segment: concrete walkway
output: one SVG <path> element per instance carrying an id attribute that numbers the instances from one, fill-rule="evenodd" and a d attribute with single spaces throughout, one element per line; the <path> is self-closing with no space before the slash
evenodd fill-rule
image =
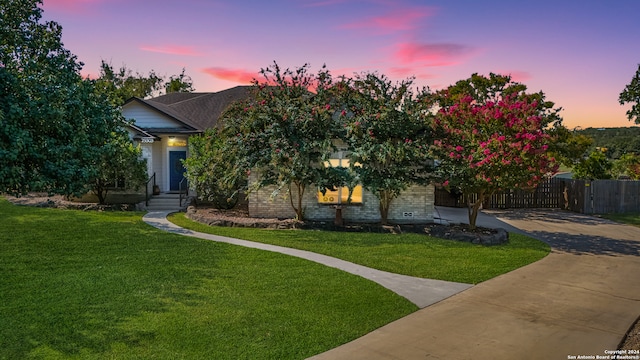
<path id="1" fill-rule="evenodd" d="M 640 228 L 622 225 L 593 217 L 561 211 L 543 210 L 521 210 L 517 211 L 495 211 L 480 215 L 477 225 L 506 227 L 526 233 L 549 243 L 553 249 L 552 253 L 540 261 L 479 284 L 470 289 L 385 326 L 352 342 L 311 358 L 316 360 L 327 359 L 568 359 L 582 355 L 590 358 L 609 355 L 605 352 L 616 349 L 628 329 L 640 314 Z M 451 222 L 466 222 L 466 209 L 438 208 L 441 219 Z"/>
<path id="2" fill-rule="evenodd" d="M 316 360 L 329 359 L 567 359 L 571 356 L 607 356 L 606 351 L 615 350 L 628 329 L 640 314 L 640 228 L 622 225 L 598 218 L 560 211 L 545 210 L 487 211 L 478 217 L 478 226 L 501 227 L 531 235 L 549 243 L 553 249 L 552 253 L 542 260 L 467 289 L 468 285 L 413 278 L 382 272 L 314 253 L 193 232 L 177 227 L 166 220 L 166 212 L 149 213 L 143 218 L 146 222 L 161 229 L 185 235 L 278 252 L 311 260 L 365 277 L 401 294 L 421 307 L 432 305 L 342 346 L 310 358 Z M 438 221 L 451 223 L 466 222 L 466 209 L 438 208 Z"/>
<path id="3" fill-rule="evenodd" d="M 391 273 L 370 268 L 328 256 L 300 250 L 225 237 L 197 232 L 182 228 L 168 221 L 166 217 L 171 211 L 148 212 L 143 218 L 143 221 L 159 229 L 178 234 L 241 246 L 275 252 L 297 257 L 312 261 L 356 275 L 360 276 L 375 282 L 405 298 L 421 308 L 431 305 L 471 287 L 472 285 L 445 281 L 426 279 Z"/>

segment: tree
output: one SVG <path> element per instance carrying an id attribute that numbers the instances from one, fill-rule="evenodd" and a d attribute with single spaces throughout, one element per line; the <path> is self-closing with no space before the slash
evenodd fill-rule
<path id="1" fill-rule="evenodd" d="M 185 69 L 184 67 L 179 75 L 174 75 L 170 77 L 168 82 L 165 83 L 165 92 L 168 94 L 174 92 L 184 92 L 188 93 L 194 91 L 193 84 L 191 77 L 185 74 Z"/>
<path id="2" fill-rule="evenodd" d="M 100 70 L 100 75 L 97 81 L 97 87 L 104 93 L 108 95 L 114 105 L 120 106 L 132 97 L 145 98 L 152 96 L 161 94 L 162 90 L 167 94 L 173 92 L 194 92 L 193 83 L 191 77 L 185 74 L 184 67 L 179 75 L 172 75 L 167 82 L 153 70 L 149 71 L 148 75 L 144 75 L 138 72 L 134 73 L 124 65 L 116 71 L 111 64 L 102 60 Z"/>
<path id="3" fill-rule="evenodd" d="M 628 103 L 632 105 L 631 109 L 626 112 L 627 116 L 630 121 L 635 121 L 636 124 L 640 124 L 640 63 L 636 72 L 630 83 L 626 85 L 625 89 L 620 93 L 619 98 L 619 103 L 623 105 Z"/>
<path id="4" fill-rule="evenodd" d="M 573 178 L 578 179 L 587 179 L 591 180 L 600 179 L 611 179 L 612 162 L 608 160 L 604 152 L 596 149 L 595 151 L 591 152 L 588 157 L 584 159 L 574 166 L 573 171 Z"/>
<path id="5" fill-rule="evenodd" d="M 55 22 L 41 22 L 42 11 L 38 6 L 42 2 L 35 0 L 3 0 L 0 12 L 0 115 L 0 191 L 20 195 L 33 191 L 40 191 L 52 194 L 83 195 L 92 188 L 93 181 L 103 171 L 101 158 L 116 158 L 108 152 L 115 134 L 124 134 L 124 122 L 119 112 L 97 88 L 95 82 L 81 77 L 80 70 L 82 65 L 61 43 L 62 28 Z"/>
<path id="6" fill-rule="evenodd" d="M 324 67 L 315 75 L 309 73 L 308 63 L 294 70 L 287 69 L 283 70 L 275 63 L 260 71 L 264 78 L 261 82 L 255 79 L 252 97 L 224 114 L 221 118 L 225 125 L 224 133 L 227 139 L 227 153 L 237 157 L 237 170 L 245 173 L 256 171 L 257 180 L 248 191 L 252 191 L 270 185 L 275 185 L 276 189 L 272 196 L 282 194 L 289 199 L 298 219 L 303 219 L 304 213 L 302 198 L 309 185 L 322 183 L 324 169 L 323 160 L 330 152 L 333 136 L 331 132 L 336 126 L 333 117 L 335 110 L 332 104 L 329 90 L 332 80 L 330 73 Z"/>
<path id="7" fill-rule="evenodd" d="M 553 140 L 548 128 L 560 122 L 559 109 L 553 109 L 554 104 L 545 100 L 544 93 L 527 94 L 525 85 L 510 81 L 510 77 L 492 74 L 488 78 L 474 73 L 469 79 L 460 81 L 446 89 L 436 92 L 434 99 L 438 110 L 432 125 L 437 138 L 434 142 L 433 150 L 438 162 L 435 173 L 446 187 L 458 189 L 464 194 L 469 202 L 469 221 L 471 229 L 475 228 L 478 212 L 484 200 L 498 190 L 512 188 L 533 188 L 546 176 L 557 170 L 556 159 L 549 154 L 548 149 Z M 425 101 L 427 107 L 430 101 Z"/>
<path id="8" fill-rule="evenodd" d="M 144 184 L 147 179 L 147 173 L 146 160 L 141 159 L 141 151 L 140 147 L 133 144 L 130 139 L 127 132 L 122 128 L 114 131 L 102 147 L 96 164 L 97 170 L 90 179 L 89 186 L 91 190 L 98 198 L 99 204 L 105 204 L 108 193 L 117 183 L 122 182 L 126 189 L 137 189 Z"/>
<path id="9" fill-rule="evenodd" d="M 364 187 L 379 198 L 381 222 L 386 225 L 391 202 L 412 184 L 425 183 L 429 181 L 427 174 L 431 169 L 427 151 L 430 132 L 426 123 L 420 119 L 412 108 L 415 100 L 411 90 L 412 82 L 411 78 L 394 84 L 386 76 L 373 73 L 366 73 L 355 77 L 353 82 L 342 80 L 347 91 L 342 91 L 343 96 L 339 97 L 346 105 L 340 115 L 346 129 L 345 141 L 348 146 L 350 169 L 357 175 L 357 179 Z"/>
<path id="10" fill-rule="evenodd" d="M 105 94 L 107 94 L 114 105 L 119 106 L 123 105 L 130 97 L 145 98 L 154 94 L 158 94 L 161 89 L 163 89 L 164 79 L 156 74 L 153 70 L 146 76 L 139 73 L 133 74 L 133 72 L 125 66 L 120 67 L 119 71 L 115 71 L 111 65 L 103 60 L 101 63 L 100 76 L 96 82 L 97 87 Z"/>
<path id="11" fill-rule="evenodd" d="M 607 149 L 606 154 L 609 159 L 616 159 L 628 153 L 640 153 L 640 127 L 635 126 L 633 127 L 599 128 L 589 128 L 577 131 L 578 133 L 592 138 L 593 142 L 586 155 L 597 148 L 603 148 Z"/>
<path id="12" fill-rule="evenodd" d="M 588 150 L 594 142 L 592 138 L 582 133 L 570 130 L 558 123 L 549 129 L 549 133 L 554 140 L 549 145 L 549 153 L 556 158 L 557 162 L 568 167 L 572 167 L 583 159 Z"/>
<path id="13" fill-rule="evenodd" d="M 102 117 L 110 112 L 96 96 L 92 82 L 82 80 L 79 71 L 82 65 L 61 43 L 62 28 L 55 22 L 41 22 L 42 10 L 37 6 L 42 2 L 35 0 L 3 0 L 0 10 L 0 113 L 4 114 L 0 122 L 0 191 L 18 195 L 33 191 L 43 191 L 68 195 L 83 193 L 89 178 L 95 171 L 92 162 L 107 137 L 118 125 L 113 119 Z"/>
<path id="14" fill-rule="evenodd" d="M 213 203 L 215 207 L 225 209 L 233 208 L 238 200 L 240 190 L 246 182 L 246 175 L 236 171 L 234 157 L 224 149 L 225 140 L 217 128 L 207 130 L 202 136 L 192 136 L 189 141 L 189 150 L 190 156 L 185 160 L 186 176 L 189 182 L 198 194 L 199 198 Z"/>
<path id="15" fill-rule="evenodd" d="M 640 180 L 640 156 L 630 153 L 622 155 L 619 159 L 614 161 L 611 172 L 614 178 L 619 178 L 622 176 L 626 176 L 633 180 Z"/>

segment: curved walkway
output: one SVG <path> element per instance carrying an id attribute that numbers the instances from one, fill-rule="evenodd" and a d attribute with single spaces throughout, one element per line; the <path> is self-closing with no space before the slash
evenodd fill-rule
<path id="1" fill-rule="evenodd" d="M 174 211 L 157 211 L 148 213 L 142 218 L 145 222 L 159 229 L 183 235 L 252 248 L 275 252 L 297 257 L 312 261 L 331 267 L 339 269 L 352 274 L 357 275 L 375 282 L 405 298 L 421 308 L 431 305 L 471 287 L 472 285 L 445 281 L 426 279 L 391 273 L 370 268 L 328 256 L 306 251 L 266 244 L 197 232 L 182 228 L 166 220 L 167 215 Z"/>
<path id="2" fill-rule="evenodd" d="M 504 227 L 511 231 L 522 232 L 547 242 L 552 246 L 552 253 L 542 260 L 485 282 L 463 291 L 468 285 L 412 278 L 381 272 L 313 253 L 192 232 L 175 226 L 166 220 L 167 213 L 149 213 L 143 218 L 147 222 L 163 230 L 298 256 L 344 270 L 370 279 L 405 296 L 421 307 L 433 304 L 344 345 L 313 357 L 312 359 L 403 359 L 559 359 L 606 356 L 607 352 L 615 349 L 640 313 L 640 229 L 593 217 L 561 211 L 545 210 L 488 211 L 479 216 L 478 225 L 490 227 Z M 467 209 L 439 208 L 439 218 L 444 222 L 465 222 Z"/>
<path id="3" fill-rule="evenodd" d="M 640 314 L 640 228 L 623 225 L 594 217 L 561 211 L 545 210 L 522 210 L 518 211 L 497 211 L 481 214 L 478 224 L 484 226 L 502 226 L 526 233 L 550 244 L 553 250 L 550 255 L 537 262 L 477 285 L 470 289 L 385 326 L 354 341 L 312 358 L 317 359 L 558 359 L 607 357 L 606 351 L 615 350 L 630 327 Z M 441 219 L 451 222 L 464 221 L 466 209 L 439 208 Z"/>

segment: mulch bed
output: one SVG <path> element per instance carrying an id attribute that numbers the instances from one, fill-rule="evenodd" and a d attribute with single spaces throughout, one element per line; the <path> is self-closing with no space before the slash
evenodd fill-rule
<path id="1" fill-rule="evenodd" d="M 187 210 L 186 216 L 192 220 L 212 226 L 242 227 L 276 229 L 304 229 L 351 232 L 397 233 L 417 233 L 430 235 L 441 238 L 486 245 L 496 245 L 508 242 L 508 234 L 502 229 L 497 230 L 478 227 L 474 230 L 470 230 L 468 226 L 460 224 L 450 226 L 434 224 L 404 224 L 382 225 L 378 223 L 346 223 L 340 226 L 336 225 L 332 222 L 306 221 L 301 221 L 293 219 L 261 218 L 250 218 L 247 209 L 220 210 L 215 208 L 190 206 Z"/>

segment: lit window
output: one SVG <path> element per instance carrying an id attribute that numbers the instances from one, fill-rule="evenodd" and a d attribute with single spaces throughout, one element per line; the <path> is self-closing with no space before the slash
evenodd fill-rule
<path id="1" fill-rule="evenodd" d="M 324 194 L 320 191 L 318 191 L 318 202 L 321 204 L 361 204 L 363 200 L 363 190 L 361 185 L 357 185 L 352 190 L 350 195 L 349 187 L 342 187 L 332 190 L 327 189 Z M 349 167 L 349 160 L 347 159 L 336 158 L 325 162 L 325 166 L 330 167 Z M 356 164 L 357 167 L 360 164 Z"/>
<path id="2" fill-rule="evenodd" d="M 187 140 L 183 138 L 177 138 L 173 136 L 169 136 L 167 143 L 169 147 L 186 147 L 187 145 Z"/>

